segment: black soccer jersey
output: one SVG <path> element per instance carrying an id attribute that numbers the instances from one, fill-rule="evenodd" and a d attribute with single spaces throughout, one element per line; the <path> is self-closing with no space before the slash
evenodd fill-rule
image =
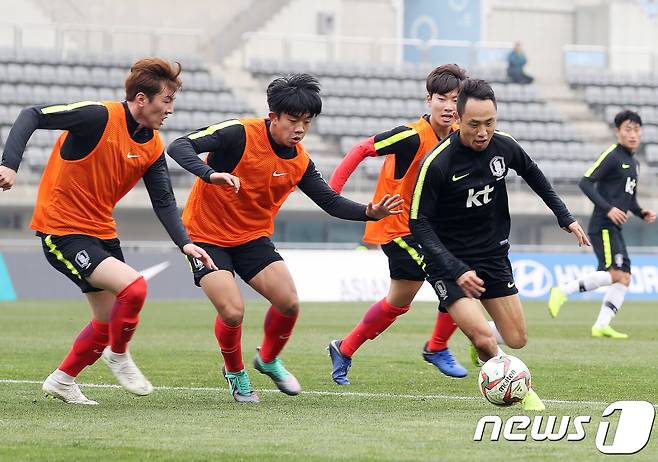
<path id="1" fill-rule="evenodd" d="M 619 144 L 614 144 L 604 151 L 586 173 L 579 183 L 580 188 L 595 205 L 588 229 L 588 233 L 597 233 L 603 228 L 616 226 L 621 229 L 621 225 L 616 225 L 606 216 L 611 208 L 615 207 L 625 212 L 631 211 L 636 215 L 641 217 L 641 210 L 636 199 L 639 164 L 631 151 Z"/>
<path id="2" fill-rule="evenodd" d="M 470 268 L 460 259 L 504 256 L 508 254 L 509 244 L 510 218 L 505 180 L 510 168 L 516 171 L 543 200 L 554 213 L 561 227 L 565 227 L 575 221 L 544 175 L 517 142 L 509 135 L 496 131 L 486 150 L 479 152 L 462 145 L 457 131 L 427 154 L 421 165 L 411 206 L 410 223 L 411 231 L 421 245 L 426 258 L 451 274 L 456 279 Z"/>

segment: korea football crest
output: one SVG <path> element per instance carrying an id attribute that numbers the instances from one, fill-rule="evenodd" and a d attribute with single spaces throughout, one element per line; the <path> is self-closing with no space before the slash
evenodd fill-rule
<path id="1" fill-rule="evenodd" d="M 489 164 L 491 172 L 496 178 L 500 178 L 504 176 L 506 170 L 504 158 L 501 156 L 494 156 L 491 160 Z"/>
<path id="2" fill-rule="evenodd" d="M 87 269 L 90 265 L 90 258 L 86 250 L 82 250 L 77 253 L 75 257 L 75 261 L 80 268 L 83 269 Z"/>
<path id="3" fill-rule="evenodd" d="M 448 293 L 447 289 L 444 282 L 441 279 L 434 284 L 434 288 L 436 292 L 440 299 L 444 301 L 447 299 Z"/>

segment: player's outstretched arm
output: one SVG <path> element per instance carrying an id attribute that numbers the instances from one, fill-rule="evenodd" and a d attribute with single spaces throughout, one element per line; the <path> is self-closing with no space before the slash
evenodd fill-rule
<path id="1" fill-rule="evenodd" d="M 579 246 L 591 246 L 591 243 L 587 235 L 578 222 L 575 221 L 562 229 L 569 233 L 573 233 L 577 240 Z"/>
<path id="2" fill-rule="evenodd" d="M 438 202 L 439 191 L 443 182 L 443 176 L 440 170 L 433 165 L 431 155 L 424 160 L 417 178 L 410 210 L 409 226 L 414 237 L 422 247 L 425 257 L 436 266 L 450 273 L 456 281 L 470 269 L 466 264 L 454 256 L 445 246 L 431 225 L 441 219 Z"/>
<path id="3" fill-rule="evenodd" d="M 203 262 L 205 267 L 216 269 L 212 260 L 203 249 L 193 244 L 182 222 L 177 206 L 171 182 L 168 171 L 164 152 L 149 168 L 143 176 L 143 180 L 150 198 L 155 213 L 172 240 L 186 255 L 189 255 Z"/>
<path id="4" fill-rule="evenodd" d="M 306 171 L 298 184 L 299 189 L 303 192 L 323 210 L 330 215 L 342 219 L 354 221 L 367 221 L 380 219 L 367 214 L 368 207 L 364 204 L 353 201 L 335 192 L 324 180 L 312 161 L 310 161 Z M 391 199 L 388 197 L 385 202 Z"/>
<path id="5" fill-rule="evenodd" d="M 401 214 L 404 210 L 397 208 L 403 205 L 404 201 L 399 194 L 391 195 L 387 194 L 382 197 L 378 203 L 374 204 L 369 202 L 366 209 L 366 215 L 371 218 L 378 220 L 390 215 L 394 215 Z"/>
<path id="6" fill-rule="evenodd" d="M 654 223 L 656 220 L 656 214 L 654 211 L 646 209 L 642 209 L 641 215 L 643 220 L 647 223 L 650 224 Z"/>
<path id="7" fill-rule="evenodd" d="M 329 181 L 329 186 L 338 193 L 340 193 L 348 179 L 361 162 L 368 156 L 376 156 L 377 154 L 374 144 L 374 137 L 370 137 L 358 143 L 348 152 L 335 169 Z"/>
<path id="8" fill-rule="evenodd" d="M 0 187 L 3 191 L 8 190 L 14 185 L 17 172 L 11 168 L 1 165 L 0 168 Z"/>
<path id="9" fill-rule="evenodd" d="M 211 258 L 204 249 L 192 243 L 189 243 L 184 245 L 182 249 L 183 253 L 196 259 L 202 262 L 205 267 L 211 269 L 216 270 L 218 269 Z"/>

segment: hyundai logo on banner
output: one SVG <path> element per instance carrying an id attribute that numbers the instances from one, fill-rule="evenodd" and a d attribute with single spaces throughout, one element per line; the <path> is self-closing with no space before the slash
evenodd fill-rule
<path id="1" fill-rule="evenodd" d="M 528 299 L 548 299 L 551 287 L 577 278 L 589 272 L 596 271 L 597 263 L 595 256 L 588 254 L 522 253 L 510 253 L 515 282 L 521 297 Z M 632 299 L 658 299 L 658 257 L 649 255 L 631 255 L 632 267 L 632 277 L 627 298 Z M 596 291 L 573 295 L 573 297 L 591 298 L 598 297 L 606 291 L 604 287 Z"/>

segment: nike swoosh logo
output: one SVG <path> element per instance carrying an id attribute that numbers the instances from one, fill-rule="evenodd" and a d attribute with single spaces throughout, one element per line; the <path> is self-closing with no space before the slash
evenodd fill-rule
<path id="1" fill-rule="evenodd" d="M 274 171 L 272 175 L 272 176 L 277 177 L 285 175 L 289 174 L 287 172 L 283 172 L 281 173 Z"/>
<path id="2" fill-rule="evenodd" d="M 622 166 L 623 169 L 627 169 L 630 168 L 630 164 L 627 164 L 623 163 Z"/>
<path id="3" fill-rule="evenodd" d="M 508 288 L 510 288 L 514 287 L 515 283 L 513 282 L 508 282 L 507 285 Z"/>
<path id="4" fill-rule="evenodd" d="M 129 153 L 127 154 L 127 158 L 137 158 L 141 156 L 139 155 L 137 155 Z"/>
<path id="5" fill-rule="evenodd" d="M 169 260 L 164 262 L 160 263 L 142 270 L 140 272 L 144 279 L 148 280 L 150 279 L 170 266 Z"/>
<path id="6" fill-rule="evenodd" d="M 455 182 L 460 180 L 470 175 L 470 172 L 460 176 L 454 175 L 452 177 L 452 181 Z"/>

